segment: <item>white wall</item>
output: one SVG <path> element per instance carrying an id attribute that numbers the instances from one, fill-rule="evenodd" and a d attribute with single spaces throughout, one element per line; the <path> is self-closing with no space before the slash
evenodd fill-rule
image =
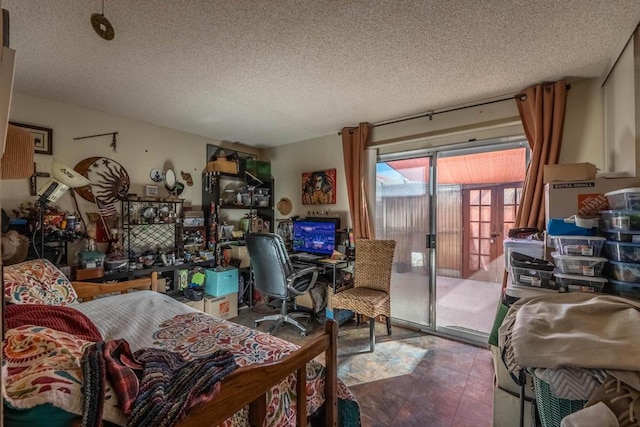
<path id="1" fill-rule="evenodd" d="M 206 163 L 206 143 L 221 145 L 218 141 L 134 120 L 19 93 L 15 93 L 11 104 L 10 120 L 53 128 L 53 155 L 54 156 L 35 154 L 36 171 L 49 172 L 52 156 L 72 167 L 85 158 L 96 156 L 108 157 L 118 162 L 126 169 L 131 181 L 130 192 L 144 195 L 144 185 L 157 184 L 151 181 L 149 173 L 152 168 L 164 169 L 165 165 L 172 164 L 179 180 L 184 182 L 180 176 L 180 171 L 189 172 L 193 178 L 193 186 L 186 186 L 181 196 L 195 206 L 201 205 L 201 172 Z M 29 196 L 29 180 L 3 180 L 0 198 L 3 208 L 9 212 L 23 201 L 36 199 Z M 73 141 L 72 138 L 117 131 L 117 153 L 110 148 L 111 136 Z M 75 212 L 70 194 L 64 194 L 58 204 L 60 208 Z M 81 211 L 95 211 L 95 207 L 78 196 Z M 38 187 L 46 183 L 46 178 L 38 178 Z M 160 195 L 168 195 L 161 184 Z"/>
<path id="2" fill-rule="evenodd" d="M 605 172 L 604 149 L 604 123 L 603 92 L 598 79 L 587 79 L 571 83 L 571 88 L 568 94 L 562 146 L 559 163 L 572 163 L 589 162 L 595 164 L 601 171 Z"/>
<path id="3" fill-rule="evenodd" d="M 129 119 L 22 94 L 16 93 L 13 100 L 10 116 L 12 120 L 40 125 L 53 128 L 53 155 L 72 167 L 86 157 L 103 156 L 116 160 L 126 168 L 132 183 L 131 192 L 143 193 L 143 185 L 152 183 L 148 173 L 153 167 L 163 168 L 166 162 L 172 162 L 176 171 L 191 172 L 195 185 L 186 188 L 182 196 L 196 206 L 201 204 L 201 186 L 200 173 L 205 164 L 206 143 L 222 144 L 217 141 Z M 270 160 L 275 181 L 274 205 L 282 197 L 288 197 L 293 203 L 293 215 L 305 216 L 309 212 L 325 210 L 340 214 L 343 226 L 350 226 L 344 171 L 341 138 L 335 133 L 324 137 L 303 141 L 266 150 L 266 160 Z M 466 141 L 470 138 L 484 139 L 489 133 L 522 132 L 517 124 L 515 103 L 503 102 L 477 108 L 439 115 L 432 120 L 420 119 L 377 128 L 372 135 L 380 151 L 397 151 Z M 565 163 L 589 161 L 603 169 L 603 95 L 596 79 L 573 82 L 569 92 L 561 161 Z M 301 173 L 330 168 L 337 168 L 337 203 L 333 205 L 301 205 Z M 28 180 L 5 181 L 2 184 L 0 199 L 4 208 L 10 210 L 24 200 L 31 200 Z M 74 137 L 110 132 L 118 131 L 118 152 L 114 153 L 109 146 L 111 137 L 74 141 Z M 51 156 L 36 155 L 37 171 L 49 171 Z M 70 195 L 64 195 L 59 203 L 61 208 L 73 211 Z M 81 200 L 81 211 L 94 208 L 88 203 Z M 39 186 L 45 182 L 45 178 L 38 178 Z M 403 143 L 403 138 L 412 141 Z M 281 216 L 276 210 L 276 219 Z"/>
<path id="4" fill-rule="evenodd" d="M 306 214 L 329 209 L 332 215 L 337 213 L 341 218 L 341 226 L 345 227 L 351 223 L 348 217 L 349 208 L 346 189 L 341 137 L 337 135 L 337 129 L 336 133 L 328 136 L 285 145 L 270 149 L 265 151 L 265 159 L 271 161 L 271 168 L 275 181 L 275 192 L 274 205 L 283 197 L 290 198 L 293 208 L 291 215 L 286 216 L 308 216 Z M 302 205 L 302 189 L 301 176 L 303 172 L 317 171 L 336 168 L 337 193 L 336 191 L 336 205 Z M 276 210 L 275 214 L 277 219 L 285 218 Z"/>
<path id="5" fill-rule="evenodd" d="M 629 42 L 621 54 L 604 84 L 605 156 L 605 171 L 623 171 L 634 177 L 638 172 L 637 158 L 638 148 L 638 122 L 636 118 L 640 110 L 637 105 L 636 73 L 640 72 L 640 68 L 635 67 L 636 56 L 634 52 L 638 49 L 637 42 L 634 37 Z"/>
<path id="6" fill-rule="evenodd" d="M 275 180 L 275 201 L 287 196 L 293 203 L 293 215 L 305 216 L 309 210 L 331 209 L 342 213 L 342 226 L 350 225 L 341 140 L 336 130 L 335 134 L 273 148 L 265 152 L 272 162 L 272 170 Z M 465 142 L 472 138 L 479 140 L 486 139 L 491 135 L 498 136 L 523 134 L 515 102 L 498 103 L 434 116 L 432 120 L 424 118 L 376 128 L 372 134 L 373 144 L 382 152 L 402 151 Z M 588 161 L 602 168 L 604 148 L 603 141 L 602 92 L 596 78 L 572 83 L 568 97 L 562 149 L 560 160 L 564 163 L 584 162 Z M 301 205 L 301 172 L 326 169 L 337 168 L 337 205 Z M 276 218 L 280 217 L 276 211 Z"/>

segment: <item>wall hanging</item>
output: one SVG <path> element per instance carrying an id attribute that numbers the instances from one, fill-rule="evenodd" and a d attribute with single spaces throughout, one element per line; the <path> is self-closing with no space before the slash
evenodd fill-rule
<path id="1" fill-rule="evenodd" d="M 74 169 L 81 174 L 89 179 L 94 185 L 77 188 L 76 191 L 81 197 L 90 202 L 114 203 L 118 200 L 125 200 L 129 191 L 130 183 L 129 175 L 124 167 L 114 160 L 104 157 L 90 157 L 79 162 Z"/>
<path id="2" fill-rule="evenodd" d="M 40 154 L 52 155 L 52 129 L 50 128 L 15 122 L 9 122 L 9 124 L 20 128 L 29 132 L 33 143 L 35 153 Z"/>
<path id="3" fill-rule="evenodd" d="M 306 205 L 311 204 L 335 204 L 336 202 L 335 186 L 336 180 L 336 169 L 327 169 L 322 171 L 306 172 L 302 174 L 302 204 Z"/>

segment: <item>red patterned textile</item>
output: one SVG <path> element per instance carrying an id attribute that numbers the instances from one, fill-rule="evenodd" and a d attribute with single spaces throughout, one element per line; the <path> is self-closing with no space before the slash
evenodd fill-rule
<path id="1" fill-rule="evenodd" d="M 24 325 L 32 325 L 44 327 L 70 334 L 80 339 L 95 342 L 100 341 L 102 338 L 96 326 L 82 313 L 74 309 L 63 306 L 53 306 L 38 304 L 7 304 L 5 308 L 6 329 L 17 328 Z"/>

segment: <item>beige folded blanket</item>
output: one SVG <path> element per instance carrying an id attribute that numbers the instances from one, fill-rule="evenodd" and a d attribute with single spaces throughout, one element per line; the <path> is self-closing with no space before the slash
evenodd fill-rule
<path id="1" fill-rule="evenodd" d="M 640 371 L 640 302 L 615 296 L 576 292 L 572 293 L 547 295 L 529 299 L 521 299 L 512 305 L 499 330 L 499 344 L 504 353 L 505 362 L 510 371 L 514 372 L 522 368 L 534 367 L 551 368 L 570 367 Z"/>

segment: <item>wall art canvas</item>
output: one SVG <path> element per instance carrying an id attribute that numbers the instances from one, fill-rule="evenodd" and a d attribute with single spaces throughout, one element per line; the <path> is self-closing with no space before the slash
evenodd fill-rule
<path id="1" fill-rule="evenodd" d="M 315 204 L 336 204 L 336 169 L 327 169 L 327 170 L 311 172 L 306 172 L 302 174 L 302 205 Z"/>

